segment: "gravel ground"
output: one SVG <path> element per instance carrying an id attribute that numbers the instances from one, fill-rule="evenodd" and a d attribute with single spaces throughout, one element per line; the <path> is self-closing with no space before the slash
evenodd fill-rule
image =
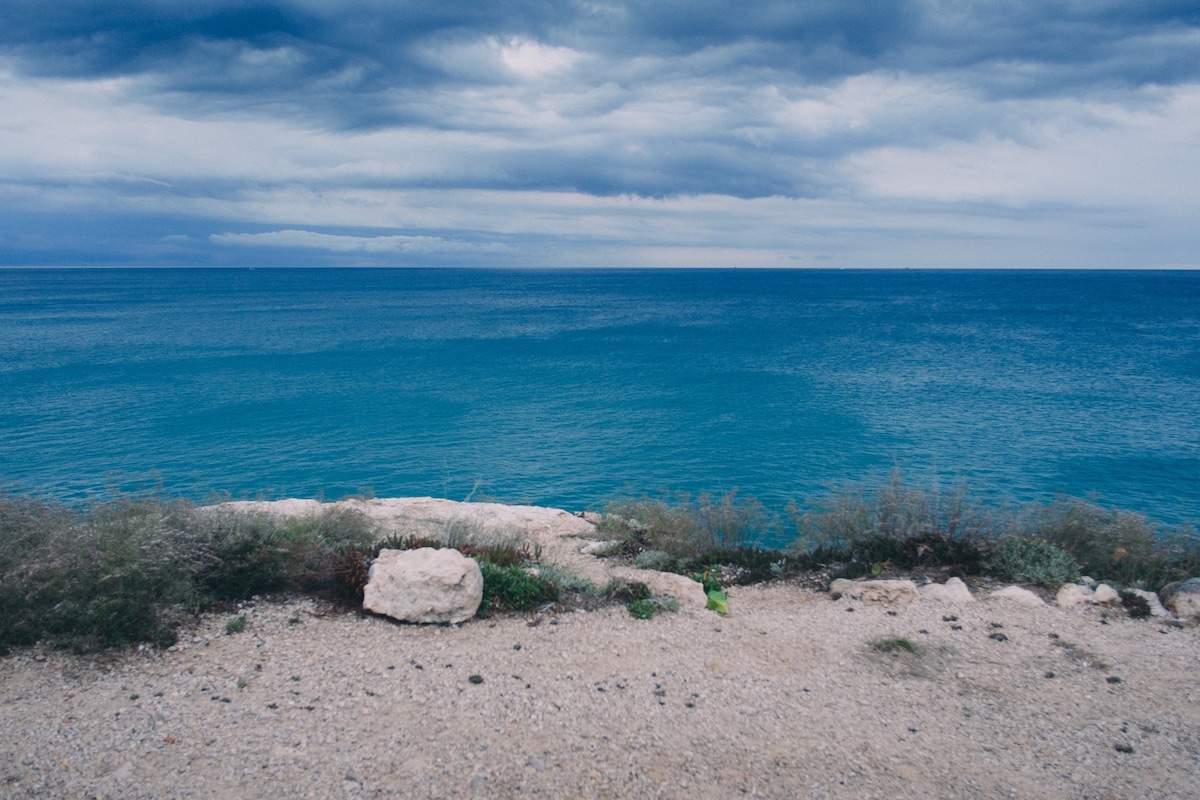
<path id="1" fill-rule="evenodd" d="M 224 634 L 229 615 L 203 617 L 178 649 L 81 658 L 50 650 L 24 650 L 0 660 L 0 795 L 11 797 L 395 797 L 414 798 L 489 797 L 1068 798 L 1197 798 L 1200 757 L 1200 630 L 1084 609 L 1028 608 L 997 599 L 953 606 L 924 602 L 896 609 L 837 600 L 788 584 L 730 590 L 730 616 L 692 609 L 636 621 L 621 608 L 475 620 L 456 628 L 409 626 L 328 610 L 308 599 L 247 604 L 244 632 Z M 880 637 L 907 637 L 918 652 L 880 653 L 869 642 Z"/>

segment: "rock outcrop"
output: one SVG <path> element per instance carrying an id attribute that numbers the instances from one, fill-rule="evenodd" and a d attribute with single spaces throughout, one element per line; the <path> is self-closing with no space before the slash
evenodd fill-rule
<path id="1" fill-rule="evenodd" d="M 364 592 L 363 608 L 401 621 L 417 623 L 460 623 L 473 617 L 482 601 L 483 579 L 478 563 L 453 549 L 420 548 L 413 550 L 382 550 L 369 571 L 369 579 Z"/>
<path id="2" fill-rule="evenodd" d="M 1161 589 L 1159 595 L 1162 605 L 1179 617 L 1200 617 L 1200 577 L 1194 577 L 1187 580 L 1171 583 Z"/>

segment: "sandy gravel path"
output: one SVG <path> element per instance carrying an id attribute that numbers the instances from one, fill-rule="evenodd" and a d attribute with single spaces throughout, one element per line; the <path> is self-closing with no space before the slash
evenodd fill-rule
<path id="1" fill-rule="evenodd" d="M 1028 608 L 995 599 L 950 607 L 928 602 L 892 609 L 837 600 L 785 585 L 730 590 L 731 615 L 689 609 L 639 622 L 617 606 L 596 611 L 470 621 L 459 628 L 406 626 L 351 614 L 329 614 L 309 600 L 249 604 L 244 632 L 225 635 L 226 616 L 205 617 L 175 652 L 132 652 L 95 660 L 44 650 L 24 650 L 0 660 L 0 795 L 8 797 L 336 797 L 991 798 L 1200 798 L 1200 631 L 1084 609 Z M 877 653 L 868 642 L 882 636 L 906 636 L 919 646 L 917 655 Z"/>

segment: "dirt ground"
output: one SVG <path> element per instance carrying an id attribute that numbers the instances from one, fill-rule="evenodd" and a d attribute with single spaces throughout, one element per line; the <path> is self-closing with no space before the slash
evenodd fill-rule
<path id="1" fill-rule="evenodd" d="M 1200 629 L 1088 608 L 1027 607 L 996 598 L 951 606 L 925 601 L 895 608 L 840 600 L 790 584 L 731 589 L 728 617 L 695 608 L 636 621 L 622 608 L 471 620 L 459 627 L 414 626 L 328 610 L 308 598 L 247 604 L 245 631 L 226 635 L 227 615 L 204 616 L 173 651 L 142 650 L 88 659 L 36 648 L 0 658 L 0 797 L 361 797 L 964 798 L 1200 798 Z M 881 653 L 872 642 L 900 637 L 916 647 Z"/>

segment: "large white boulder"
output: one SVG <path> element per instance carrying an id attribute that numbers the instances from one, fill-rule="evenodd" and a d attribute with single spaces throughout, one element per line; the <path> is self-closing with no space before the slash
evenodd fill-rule
<path id="1" fill-rule="evenodd" d="M 370 568 L 368 581 L 364 593 L 364 609 L 402 621 L 417 623 L 460 623 L 474 616 L 482 600 L 483 578 L 477 562 L 452 549 L 419 548 L 412 550 L 383 549 Z"/>

